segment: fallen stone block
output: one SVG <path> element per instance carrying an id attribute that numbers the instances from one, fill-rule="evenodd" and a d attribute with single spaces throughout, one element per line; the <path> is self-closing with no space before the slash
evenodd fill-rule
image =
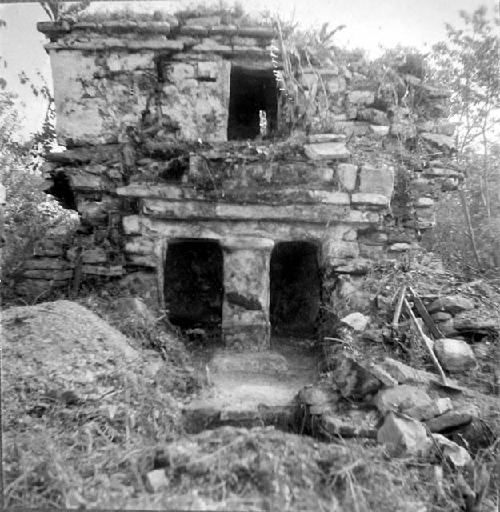
<path id="1" fill-rule="evenodd" d="M 397 380 L 399 384 L 415 383 L 416 384 L 427 384 L 436 379 L 436 376 L 429 372 L 413 368 L 401 362 L 391 358 L 385 358 L 381 365 L 393 378 Z"/>
<path id="2" fill-rule="evenodd" d="M 389 412 L 385 417 L 382 425 L 377 432 L 377 441 L 382 444 L 385 444 L 389 453 L 394 456 L 411 455 L 415 455 L 426 452 L 429 446 L 429 442 L 425 426 L 421 423 L 411 418 L 400 416 L 393 412 Z"/>
<path id="3" fill-rule="evenodd" d="M 403 413 L 413 418 L 420 420 L 428 419 L 443 413 L 452 407 L 450 399 L 433 399 L 427 394 L 425 390 L 419 387 L 404 384 L 393 388 L 380 390 L 374 400 L 374 404 L 381 413 L 384 414 L 390 411 Z"/>
<path id="4" fill-rule="evenodd" d="M 424 132 L 419 135 L 424 139 L 424 140 L 433 144 L 440 148 L 447 150 L 454 150 L 456 147 L 455 141 L 453 137 L 442 134 Z"/>
<path id="5" fill-rule="evenodd" d="M 451 338 L 440 338 L 434 342 L 434 350 L 439 361 L 442 364 L 443 368 L 449 371 L 463 371 L 477 366 L 477 362 L 473 350 L 465 341 Z"/>
<path id="6" fill-rule="evenodd" d="M 475 454 L 478 450 L 487 448 L 493 444 L 498 437 L 498 433 L 494 433 L 489 424 L 485 421 L 478 417 L 473 417 L 470 423 L 461 426 L 455 429 L 449 434 L 451 439 L 458 444 L 467 448 L 471 453 Z"/>
<path id="7" fill-rule="evenodd" d="M 365 330 L 371 318 L 358 312 L 354 312 L 342 318 L 340 321 L 352 328 L 356 332 L 361 332 Z"/>
<path id="8" fill-rule="evenodd" d="M 164 469 L 156 469 L 158 470 L 153 470 L 147 473 L 146 478 L 147 484 L 150 490 L 155 493 L 162 489 L 168 487 L 169 483 L 169 479 L 167 477 Z"/>
<path id="9" fill-rule="evenodd" d="M 374 125 L 385 125 L 383 126 L 389 125 L 389 121 L 388 117 L 386 113 L 380 110 L 373 108 L 358 109 L 357 119 L 369 122 Z"/>
<path id="10" fill-rule="evenodd" d="M 368 438 L 375 439 L 377 436 L 376 424 L 378 420 L 377 416 L 373 412 L 361 411 L 350 411 L 345 414 L 323 414 L 320 419 L 316 428 L 319 434 L 329 439 L 336 438 Z"/>
<path id="11" fill-rule="evenodd" d="M 430 314 L 440 311 L 444 311 L 451 314 L 455 314 L 467 310 L 474 309 L 474 301 L 465 297 L 457 296 L 448 296 L 446 297 L 441 297 L 435 300 L 429 305 L 427 309 Z"/>
<path id="12" fill-rule="evenodd" d="M 453 317 L 451 314 L 443 311 L 437 311 L 431 315 L 431 318 L 436 322 L 443 322 L 452 319 Z"/>
<path id="13" fill-rule="evenodd" d="M 431 432 L 436 433 L 452 430 L 453 429 L 471 423 L 473 418 L 479 415 L 479 410 L 474 404 L 467 404 L 469 405 L 452 410 L 446 412 L 433 418 L 427 419 L 426 424 Z"/>
<path id="14" fill-rule="evenodd" d="M 459 445 L 440 434 L 432 434 L 432 437 L 441 451 L 444 459 L 457 468 L 461 468 L 470 465 L 472 461 L 472 459 L 468 451 L 463 447 Z"/>
<path id="15" fill-rule="evenodd" d="M 334 381 L 343 397 L 355 400 L 362 400 L 368 395 L 373 394 L 383 387 L 383 382 L 371 372 L 368 366 L 360 362 L 356 361 L 353 357 L 340 354 L 335 356 L 331 374 Z"/>

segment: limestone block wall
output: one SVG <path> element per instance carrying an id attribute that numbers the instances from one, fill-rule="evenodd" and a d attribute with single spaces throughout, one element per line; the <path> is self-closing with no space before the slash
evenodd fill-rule
<path id="1" fill-rule="evenodd" d="M 264 60 L 263 66 L 269 68 L 269 43 L 274 31 L 260 27 L 237 28 L 231 25 L 220 25 L 220 19 L 210 18 L 180 26 L 176 18 L 167 21 L 134 22 L 126 21 L 63 23 L 39 23 L 37 27 L 51 39 L 46 48 L 50 56 L 54 85 L 57 120 L 56 129 L 59 143 L 68 147 L 121 142 L 127 129 L 133 127 L 147 128 L 151 134 L 175 134 L 182 140 L 224 141 L 227 137 L 230 75 L 231 64 L 258 66 L 259 60 Z"/>
<path id="2" fill-rule="evenodd" d="M 317 249 L 322 271 L 356 282 L 378 258 L 395 258 L 417 247 L 419 232 L 434 225 L 434 206 L 442 190 L 452 190 L 462 177 L 461 171 L 450 164 L 452 126 L 446 121 L 447 92 L 399 70 L 397 86 L 356 56 L 341 54 L 337 62 L 315 68 L 296 67 L 295 121 L 290 121 L 289 97 L 276 90 L 277 118 L 268 122 L 276 131 L 254 140 L 227 141 L 230 121 L 232 69 L 279 71 L 281 65 L 269 57 L 276 46 L 275 32 L 269 27 L 247 27 L 213 17 L 152 22 L 123 21 L 38 24 L 51 41 L 47 46 L 53 70 L 58 139 L 68 149 L 47 155 L 45 170 L 49 191 L 80 213 L 82 227 L 71 242 L 52 254 L 37 252 L 27 264 L 19 291 L 59 286 L 76 291 L 84 281 L 115 280 L 164 309 L 165 267 L 169 245 L 184 240 L 207 240 L 220 244 L 223 255 L 222 329 L 227 346 L 265 349 L 270 337 L 269 268 L 272 249 L 277 243 L 290 241 L 311 242 Z"/>

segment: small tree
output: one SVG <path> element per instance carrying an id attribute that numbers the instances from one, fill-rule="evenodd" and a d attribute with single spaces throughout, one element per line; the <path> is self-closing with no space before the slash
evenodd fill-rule
<path id="1" fill-rule="evenodd" d="M 451 113 L 453 118 L 459 125 L 456 135 L 457 152 L 456 156 L 458 163 L 465 166 L 468 179 L 461 191 L 462 203 L 470 239 L 478 268 L 485 265 L 484 257 L 480 256 L 475 243 L 476 236 L 474 222 L 470 210 L 475 208 L 470 202 L 475 200 L 480 202 L 482 214 L 481 222 L 487 222 L 489 232 L 493 235 L 494 254 L 492 261 L 495 266 L 500 265 L 500 202 L 495 190 L 500 184 L 500 172 L 493 153 L 495 144 L 500 136 L 500 61 L 499 57 L 500 45 L 497 33 L 500 26 L 500 19 L 489 16 L 485 7 L 481 7 L 471 14 L 459 11 L 463 24 L 462 28 L 457 28 L 447 25 L 447 40 L 435 45 L 433 57 L 435 79 L 451 88 Z"/>

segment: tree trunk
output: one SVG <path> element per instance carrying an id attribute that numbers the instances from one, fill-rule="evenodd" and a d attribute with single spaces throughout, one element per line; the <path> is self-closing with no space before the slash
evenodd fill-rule
<path id="1" fill-rule="evenodd" d="M 468 233 L 471 244 L 471 246 L 478 269 L 482 268 L 481 267 L 481 261 L 477 249 L 474 232 L 471 220 L 470 213 L 465 193 L 462 187 L 460 187 L 459 190 L 462 208 L 464 215 L 466 223 Z"/>

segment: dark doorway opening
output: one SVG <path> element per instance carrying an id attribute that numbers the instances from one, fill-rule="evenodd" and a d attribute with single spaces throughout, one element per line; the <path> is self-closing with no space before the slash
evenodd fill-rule
<path id="1" fill-rule="evenodd" d="M 261 134 L 261 125 L 263 116 L 265 116 L 266 131 L 265 135 L 269 135 L 276 130 L 277 114 L 277 93 L 276 80 L 272 70 L 257 70 L 234 65 L 231 70 L 230 87 L 229 117 L 228 122 L 228 140 L 236 140 L 253 139 Z"/>
<path id="2" fill-rule="evenodd" d="M 45 191 L 55 197 L 62 206 L 67 209 L 77 210 L 76 198 L 71 188 L 70 181 L 67 175 L 62 172 L 58 172 L 53 176 L 52 181 L 52 186 Z"/>
<path id="3" fill-rule="evenodd" d="M 220 330 L 222 315 L 223 285 L 223 256 L 221 248 L 218 242 L 210 240 L 196 239 L 184 239 L 168 243 L 166 259 L 164 295 L 170 322 L 183 330 L 206 329 L 213 333 Z"/>
<path id="4" fill-rule="evenodd" d="M 279 335 L 302 336 L 310 336 L 314 335 L 320 307 L 321 279 L 318 261 L 318 248 L 315 244 L 307 242 L 283 242 L 276 245 L 271 256 L 270 273 L 270 311 L 273 333 Z"/>

